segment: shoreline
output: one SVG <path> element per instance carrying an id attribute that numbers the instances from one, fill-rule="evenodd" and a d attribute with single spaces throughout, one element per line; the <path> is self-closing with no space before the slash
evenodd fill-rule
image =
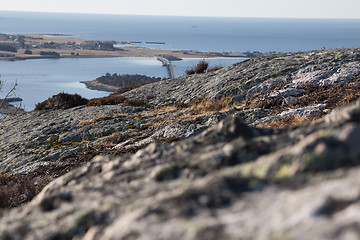
<path id="1" fill-rule="evenodd" d="M 90 81 L 81 81 L 79 82 L 83 84 L 87 87 L 85 88 L 96 91 L 103 91 L 111 93 L 113 93 L 121 87 L 117 87 L 112 85 L 100 83 L 96 80 L 92 80 Z"/>
<path id="2" fill-rule="evenodd" d="M 92 58 L 123 57 L 151 57 L 164 56 L 181 59 L 188 58 L 249 58 L 243 52 L 202 52 L 194 50 L 169 50 L 157 49 L 135 46 L 129 46 L 123 43 L 114 41 L 103 41 L 78 39 L 56 35 L 32 34 L 15 34 L 11 35 L 3 34 L 3 38 L 0 42 L 0 45 L 7 46 L 11 46 L 13 51 L 0 49 L 0 60 L 9 61 L 40 59 L 75 58 Z M 56 53 L 56 55 L 49 55 L 49 53 Z"/>

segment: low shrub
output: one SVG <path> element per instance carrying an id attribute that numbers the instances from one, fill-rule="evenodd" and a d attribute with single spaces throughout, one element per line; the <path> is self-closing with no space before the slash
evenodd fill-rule
<path id="1" fill-rule="evenodd" d="M 89 106 L 94 106 L 111 105 L 122 104 L 126 106 L 130 106 L 139 107 L 147 105 L 145 104 L 147 103 L 143 100 L 139 99 L 128 99 L 122 95 L 112 94 L 106 97 L 90 99 L 86 105 Z"/>
<path id="2" fill-rule="evenodd" d="M 60 57 L 60 54 L 54 51 L 41 51 L 40 54 L 41 56 L 45 56 L 58 57 L 56 58 Z"/>
<path id="3" fill-rule="evenodd" d="M 195 72 L 194 68 L 189 68 L 191 69 L 188 69 L 185 71 L 186 75 L 191 75 L 195 74 Z"/>
<path id="4" fill-rule="evenodd" d="M 43 110 L 60 109 L 67 109 L 87 104 L 89 100 L 86 99 L 77 94 L 58 93 L 60 94 L 55 95 L 40 103 L 36 104 L 35 111 Z"/>
<path id="5" fill-rule="evenodd" d="M 223 66 L 220 66 L 220 65 L 209 68 L 208 69 L 209 65 L 207 61 L 202 60 L 195 66 L 190 68 L 185 71 L 186 75 L 199 74 L 201 74 L 207 72 L 207 73 L 212 72 L 219 70 L 223 68 Z"/>
<path id="6" fill-rule="evenodd" d="M 205 72 L 209 65 L 207 61 L 201 60 L 197 65 L 191 68 L 186 70 L 186 75 L 198 74 L 205 73 Z"/>
<path id="7" fill-rule="evenodd" d="M 30 50 L 28 49 L 26 49 L 24 53 L 24 54 L 31 55 L 34 53 Z"/>
<path id="8" fill-rule="evenodd" d="M 112 94 L 106 97 L 90 99 L 87 104 L 87 106 L 93 106 L 110 105 L 114 105 L 122 103 L 127 99 L 125 97 L 121 95 Z"/>
<path id="9" fill-rule="evenodd" d="M 207 62 L 203 60 L 199 62 L 195 68 L 195 70 L 194 68 L 196 74 L 198 74 L 205 73 L 205 72 L 209 65 L 208 62 Z"/>

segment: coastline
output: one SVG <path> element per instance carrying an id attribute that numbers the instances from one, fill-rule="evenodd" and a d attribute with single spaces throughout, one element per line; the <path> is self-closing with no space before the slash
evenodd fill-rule
<path id="1" fill-rule="evenodd" d="M 115 92 L 116 90 L 120 88 L 120 87 L 115 86 L 107 84 L 105 84 L 101 83 L 96 80 L 93 80 L 89 81 L 80 81 L 80 83 L 85 84 L 86 88 L 91 89 L 89 90 L 103 91 L 111 93 Z"/>
<path id="2" fill-rule="evenodd" d="M 13 115 L 18 113 L 22 113 L 26 111 L 25 110 L 19 107 L 17 107 L 13 105 L 8 102 L 4 101 L 0 107 L 0 116 L 5 115 Z"/>
<path id="3" fill-rule="evenodd" d="M 222 57 L 226 58 L 237 57 L 249 57 L 240 52 L 203 52 L 192 50 L 167 50 L 147 48 L 135 46 L 128 46 L 129 44 L 121 43 L 113 41 L 102 41 L 78 39 L 67 37 L 62 37 L 58 35 L 30 34 L 21 34 L 9 35 L 3 34 L 4 39 L 0 41 L 0 45 L 6 45 L 15 47 L 17 52 L 5 51 L 0 50 L 0 60 L 13 61 L 19 60 L 63 58 L 95 58 L 118 57 L 144 57 L 144 58 L 160 56 L 165 56 L 176 59 L 191 58 L 217 58 Z M 56 55 L 44 55 L 44 53 L 56 53 Z M 26 51 L 30 51 L 32 54 L 26 54 Z"/>

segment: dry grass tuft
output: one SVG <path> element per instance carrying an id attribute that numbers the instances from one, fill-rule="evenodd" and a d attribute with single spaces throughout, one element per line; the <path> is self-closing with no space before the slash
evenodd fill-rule
<path id="1" fill-rule="evenodd" d="M 273 121 L 268 123 L 265 123 L 257 125 L 258 128 L 267 128 L 278 127 L 293 126 L 301 124 L 310 122 L 320 118 L 301 117 L 297 116 L 290 116 L 286 118 L 285 119 Z"/>
<path id="2" fill-rule="evenodd" d="M 228 110 L 232 107 L 230 103 L 232 98 L 230 97 L 223 97 L 219 99 L 212 99 L 208 97 L 205 97 L 207 96 L 196 99 L 191 105 L 191 109 L 194 114 L 202 114 L 212 112 L 217 112 L 221 111 Z"/>

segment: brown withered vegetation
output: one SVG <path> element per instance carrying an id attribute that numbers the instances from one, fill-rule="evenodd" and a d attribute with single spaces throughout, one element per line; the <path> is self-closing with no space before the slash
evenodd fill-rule
<path id="1" fill-rule="evenodd" d="M 195 72 L 194 68 L 189 68 L 191 69 L 188 69 L 185 71 L 186 75 L 191 75 L 195 74 Z"/>
<path id="2" fill-rule="evenodd" d="M 124 96 L 120 95 L 111 94 L 111 95 L 105 97 L 97 98 L 90 99 L 86 105 L 89 106 L 94 106 L 109 105 L 113 105 L 123 103 L 126 99 Z"/>
<path id="3" fill-rule="evenodd" d="M 209 65 L 208 62 L 207 62 L 203 60 L 199 62 L 195 67 L 195 69 L 194 69 L 196 74 L 198 74 L 205 73 L 205 72 Z"/>
<path id="4" fill-rule="evenodd" d="M 128 86 L 119 88 L 115 93 L 110 94 L 110 95 L 105 97 L 99 98 L 90 99 L 87 104 L 87 106 L 93 106 L 110 105 L 114 105 L 123 103 L 124 105 L 129 106 L 134 106 L 138 107 L 147 105 L 145 101 L 140 99 L 128 99 L 120 94 L 124 93 L 131 90 L 139 87 L 145 85 L 144 83 L 133 83 Z"/>
<path id="5" fill-rule="evenodd" d="M 44 187 L 53 180 L 69 172 L 75 168 L 77 168 L 92 160 L 96 155 L 120 156 L 127 153 L 134 153 L 144 146 L 136 148 L 136 147 L 131 148 L 113 149 L 111 147 L 101 146 L 88 146 L 85 150 L 77 152 L 72 152 L 58 160 L 61 164 L 42 166 L 37 169 L 36 170 L 23 175 L 20 174 L 14 175 L 9 172 L 0 173 L 0 208 L 11 208 L 19 206 L 30 201 L 41 192 Z"/>
<path id="6" fill-rule="evenodd" d="M 146 85 L 146 83 L 133 83 L 135 82 L 132 83 L 128 86 L 119 88 L 114 94 L 118 95 L 129 91 L 144 85 Z"/>
<path id="7" fill-rule="evenodd" d="M 69 159 L 60 165 L 55 165 L 43 166 L 25 175 L 17 174 L 19 175 L 14 175 L 10 173 L 0 173 L 0 208 L 10 208 L 19 206 L 31 200 L 50 182 L 56 178 L 68 172 L 73 169 L 82 165 L 85 161 L 81 160 Z M 93 155 L 88 157 L 93 157 Z"/>
<path id="8" fill-rule="evenodd" d="M 219 99 L 212 99 L 209 97 L 205 96 L 194 100 L 191 104 L 191 110 L 193 114 L 200 114 L 225 110 L 230 108 L 231 106 L 230 101 L 231 103 L 231 97 L 223 97 Z"/>
<path id="9" fill-rule="evenodd" d="M 205 73 L 207 68 L 208 68 L 209 65 L 207 61 L 201 60 L 197 65 L 193 67 L 188 69 L 185 71 L 186 75 L 198 74 Z"/>
<path id="10" fill-rule="evenodd" d="M 219 70 L 223 68 L 223 66 L 219 65 L 217 66 L 212 67 L 208 69 L 207 68 L 207 73 L 212 72 Z"/>
<path id="11" fill-rule="evenodd" d="M 304 123 L 310 122 L 320 118 L 320 116 L 316 118 L 305 117 L 295 116 L 290 116 L 286 118 L 281 120 L 277 120 L 267 123 L 265 123 L 257 125 L 258 128 L 267 128 L 276 127 L 293 126 L 298 125 Z"/>
<path id="12" fill-rule="evenodd" d="M 65 109 L 72 108 L 78 106 L 84 105 L 88 103 L 88 100 L 84 98 L 77 94 L 68 94 L 63 92 L 53 96 L 44 101 L 40 103 L 36 104 L 35 111 L 43 110 L 58 109 Z"/>

